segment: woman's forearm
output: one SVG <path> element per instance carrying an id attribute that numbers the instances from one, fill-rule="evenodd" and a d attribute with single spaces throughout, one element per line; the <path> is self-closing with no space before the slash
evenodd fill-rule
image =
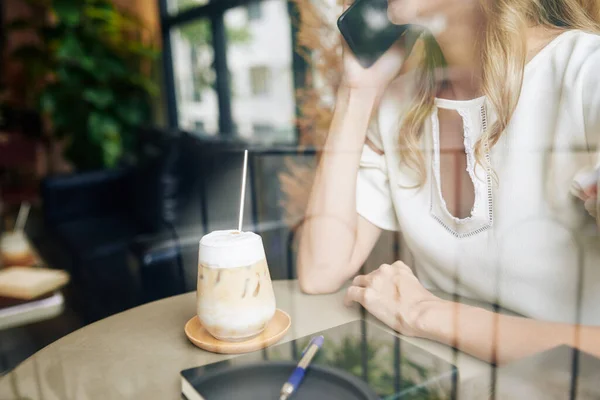
<path id="1" fill-rule="evenodd" d="M 424 307 L 419 319 L 418 328 L 420 336 L 452 346 L 483 360 L 500 364 L 509 362 L 565 344 L 600 357 L 600 327 L 590 327 L 548 322 L 499 314 L 479 308 L 452 302 L 440 301 L 430 303 Z"/>
<path id="2" fill-rule="evenodd" d="M 315 177 L 307 208 L 305 220 L 301 229 L 298 263 L 298 273 L 301 287 L 308 293 L 319 293 L 335 291 L 352 275 L 355 266 L 350 265 L 357 235 L 356 182 L 360 159 L 369 123 L 377 101 L 377 92 L 370 89 L 359 90 L 342 88 L 339 93 L 331 127 Z"/>

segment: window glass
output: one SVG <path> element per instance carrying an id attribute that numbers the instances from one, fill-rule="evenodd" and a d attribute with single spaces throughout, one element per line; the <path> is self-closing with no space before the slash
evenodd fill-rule
<path id="1" fill-rule="evenodd" d="M 192 8 L 205 5 L 210 1 L 208 0 L 167 0 L 168 13 L 172 14 L 176 14 L 180 12 L 185 11 Z"/>
<path id="2" fill-rule="evenodd" d="M 261 2 L 233 8 L 225 12 L 225 22 L 227 34 L 227 63 L 232 76 L 231 99 L 233 121 L 237 127 L 239 136 L 249 139 L 255 139 L 264 142 L 295 142 L 295 102 L 293 84 L 291 23 L 288 11 L 288 6 L 286 0 L 266 0 Z M 259 11 L 254 10 L 253 7 L 259 7 Z M 268 129 L 259 128 L 268 126 Z"/>
<path id="3" fill-rule="evenodd" d="M 247 10 L 248 20 L 251 21 L 255 21 L 260 19 L 262 15 L 261 4 L 260 2 L 253 2 L 249 4 L 248 3 Z"/>
<path id="4" fill-rule="evenodd" d="M 174 73 L 176 82 L 178 118 L 179 128 L 190 131 L 194 131 L 202 124 L 204 134 L 215 134 L 219 131 L 218 97 L 214 89 L 215 73 L 213 68 L 214 52 L 212 45 L 211 23 L 207 18 L 179 26 L 171 31 L 171 35 Z"/>
<path id="5" fill-rule="evenodd" d="M 250 67 L 250 82 L 252 94 L 254 96 L 268 95 L 270 84 L 270 72 L 268 67 L 263 66 Z"/>

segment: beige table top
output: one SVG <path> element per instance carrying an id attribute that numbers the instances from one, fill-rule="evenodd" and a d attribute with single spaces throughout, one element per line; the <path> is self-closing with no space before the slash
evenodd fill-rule
<path id="1" fill-rule="evenodd" d="M 141 399 L 173 399 L 180 398 L 181 379 L 179 374 L 181 370 L 220 361 L 230 357 L 206 352 L 195 347 L 186 338 L 183 329 L 185 324 L 195 313 L 195 293 L 188 293 L 135 308 L 87 326 L 63 338 L 43 349 L 27 360 L 9 374 L 0 379 L 0 399 L 4 400 L 28 398 L 32 400 Z M 344 308 L 342 301 L 344 292 L 322 296 L 309 296 L 301 293 L 296 281 L 276 281 L 274 286 L 278 307 L 292 315 L 292 325 L 283 342 L 312 334 L 316 332 L 361 319 L 359 308 Z M 404 338 L 410 342 L 417 345 L 456 365 L 459 369 L 461 398 L 473 397 L 468 393 L 482 390 L 491 375 L 489 365 L 464 354 L 454 352 L 446 346 L 420 339 Z"/>

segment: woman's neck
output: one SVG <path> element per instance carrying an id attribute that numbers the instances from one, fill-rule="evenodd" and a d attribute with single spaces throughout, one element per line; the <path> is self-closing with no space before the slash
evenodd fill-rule
<path id="1" fill-rule="evenodd" d="M 553 27 L 538 26 L 534 27 L 529 27 L 526 34 L 527 38 L 527 54 L 526 63 L 532 60 L 540 52 L 562 33 L 564 32 L 564 29 Z"/>
<path id="2" fill-rule="evenodd" d="M 482 96 L 483 76 L 482 51 L 485 28 L 484 15 L 476 10 L 469 13 L 464 13 L 458 21 L 453 21 L 452 28 L 435 37 L 444 55 L 447 66 L 445 73 L 447 80 L 439 96 L 454 100 L 467 100 Z"/>

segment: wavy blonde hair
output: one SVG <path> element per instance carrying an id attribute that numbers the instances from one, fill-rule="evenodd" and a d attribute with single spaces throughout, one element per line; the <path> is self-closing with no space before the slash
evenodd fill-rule
<path id="1" fill-rule="evenodd" d="M 483 50 L 483 91 L 498 118 L 476 145 L 475 150 L 477 161 L 480 165 L 488 165 L 485 156 L 486 148 L 492 148 L 496 144 L 507 127 L 517 105 L 521 91 L 527 55 L 526 30 L 528 26 L 538 26 L 566 30 L 577 29 L 590 32 L 600 32 L 600 0 L 482 0 L 482 6 L 488 22 L 482 44 Z M 424 155 L 420 148 L 420 144 L 424 123 L 433 111 L 435 98 L 445 81 L 437 75 L 445 68 L 445 61 L 441 50 L 432 37 L 423 37 L 420 66 L 413 103 L 404 116 L 399 139 L 399 147 L 403 162 L 417 171 L 420 179 L 418 186 L 422 186 L 426 179 Z"/>

